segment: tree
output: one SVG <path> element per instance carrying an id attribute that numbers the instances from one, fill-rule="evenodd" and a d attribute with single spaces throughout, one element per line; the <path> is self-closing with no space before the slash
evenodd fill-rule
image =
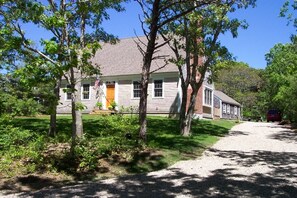
<path id="1" fill-rule="evenodd" d="M 293 23 L 293 25 L 296 29 L 297 27 L 297 17 L 296 13 L 297 7 L 297 1 L 295 0 L 293 2 L 289 0 L 286 0 L 280 11 L 280 16 L 282 17 L 286 17 L 288 21 L 288 24 Z"/>
<path id="2" fill-rule="evenodd" d="M 22 84 L 19 79 L 15 78 L 14 78 L 8 74 L 0 74 L 0 116 L 4 114 L 5 114 L 9 115 L 13 117 L 16 116 L 30 116 L 34 115 L 40 111 L 41 107 L 41 106 L 38 102 L 34 96 L 36 96 L 32 89 Z"/>
<path id="3" fill-rule="evenodd" d="M 292 42 L 287 44 L 278 44 L 273 47 L 267 55 L 266 53 L 267 66 L 265 70 L 265 82 L 266 86 L 264 91 L 265 95 L 264 100 L 265 98 L 267 104 L 266 108 L 277 108 L 283 111 L 284 117 L 292 121 L 296 122 L 297 115 L 294 101 L 297 99 L 295 98 L 296 92 L 296 83 L 293 81 L 296 80 L 297 70 L 297 38 L 292 36 Z"/>
<path id="4" fill-rule="evenodd" d="M 161 30 L 163 26 L 178 19 L 183 16 L 187 15 L 196 9 L 205 5 L 219 3 L 221 0 L 205 0 L 201 1 L 195 0 L 157 0 L 151 1 L 141 0 L 137 0 L 142 9 L 144 16 L 144 20 L 142 23 L 143 31 L 147 39 L 147 43 L 140 42 L 145 45 L 144 49 L 141 45 L 137 45 L 143 55 L 143 64 L 142 69 L 140 87 L 141 85 L 141 90 L 139 108 L 139 115 L 140 129 L 139 136 L 142 140 L 146 141 L 147 123 L 147 93 L 149 80 L 151 73 L 151 63 L 153 59 L 160 58 L 165 58 L 156 56 L 155 53 L 159 48 L 167 44 L 169 41 L 158 43 L 158 34 Z M 176 10 L 177 6 L 181 9 Z M 191 6 L 182 6 L 186 4 Z M 148 26 L 145 29 L 145 23 Z"/>
<path id="5" fill-rule="evenodd" d="M 54 0 L 42 1 L 28 0 L 20 1 L 2 0 L 0 3 L 0 15 L 1 37 L 7 37 L 9 42 L 5 51 L 12 49 L 19 49 L 18 52 L 30 54 L 46 61 L 47 71 L 52 74 L 55 83 L 54 92 L 57 97 L 61 78 L 63 77 L 67 80 L 71 87 L 68 91 L 72 92 L 72 126 L 73 140 L 83 135 L 83 129 L 81 112 L 80 91 L 81 81 L 84 76 L 100 72 L 98 68 L 91 64 L 90 59 L 100 46 L 99 42 L 103 40 L 108 41 L 115 39 L 112 35 L 106 33 L 100 26 L 103 19 L 108 19 L 107 9 L 114 9 L 118 11 L 122 10 L 121 4 L 122 0 L 104 0 L 100 1 L 94 0 Z M 22 24 L 29 24 L 38 28 L 42 28 L 53 36 L 49 39 L 43 37 L 40 41 L 41 47 L 36 47 L 22 28 Z M 33 69 L 39 69 L 40 66 Z M 55 108 L 53 115 L 55 115 Z"/>
<path id="6" fill-rule="evenodd" d="M 169 43 L 172 49 L 175 53 L 175 57 L 171 60 L 178 66 L 181 80 L 182 92 L 182 101 L 180 115 L 180 126 L 181 134 L 188 137 L 190 134 L 191 124 L 195 108 L 198 91 L 205 80 L 212 80 L 210 79 L 205 79 L 206 72 L 211 70 L 213 65 L 220 59 L 230 59 L 231 57 L 226 48 L 219 43 L 218 39 L 220 34 L 230 31 L 235 38 L 237 35 L 237 29 L 240 27 L 246 28 L 245 22 L 237 19 L 229 19 L 228 14 L 235 11 L 236 8 L 244 8 L 254 4 L 254 1 L 234 1 L 225 1 L 220 4 L 206 6 L 202 8 L 198 8 L 186 17 L 181 18 L 181 19 L 170 24 L 164 32 L 172 32 Z M 189 86 L 191 89 L 191 95 L 189 101 L 188 109 L 186 109 L 187 105 L 187 94 Z M 183 54 L 187 54 L 184 57 Z M 168 38 L 166 35 L 163 36 Z"/>
<path id="7" fill-rule="evenodd" d="M 214 80 L 216 89 L 221 91 L 225 93 L 243 105 L 243 116 L 246 117 L 260 116 L 255 114 L 261 114 L 262 112 L 258 106 L 258 100 L 260 96 L 260 92 L 263 85 L 263 81 L 261 77 L 261 71 L 250 67 L 245 63 L 241 62 L 229 61 L 224 61 L 219 63 L 215 66 L 216 70 Z M 255 109 L 259 109 L 259 112 L 255 112 Z"/>

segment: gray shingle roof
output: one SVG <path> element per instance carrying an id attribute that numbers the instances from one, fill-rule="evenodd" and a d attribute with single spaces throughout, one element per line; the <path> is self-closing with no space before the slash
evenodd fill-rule
<path id="1" fill-rule="evenodd" d="M 121 39 L 118 43 L 113 45 L 105 42 L 102 46 L 102 49 L 98 50 L 91 62 L 98 64 L 101 70 L 102 76 L 114 76 L 123 75 L 140 74 L 142 66 L 143 61 L 143 57 L 138 48 L 135 42 L 139 42 L 137 38 L 129 38 L 125 39 Z M 156 73 L 169 72 L 178 72 L 178 68 L 174 64 L 170 63 L 167 66 L 157 71 Z M 172 51 L 167 44 L 158 50 L 156 54 L 159 55 L 173 55 Z M 152 71 L 163 66 L 165 63 L 163 59 L 157 59 L 152 61 L 151 71 Z M 146 42 L 146 37 L 139 37 L 142 42 Z"/>
<path id="2" fill-rule="evenodd" d="M 214 91 L 214 95 L 223 101 L 223 102 L 235 105 L 241 106 L 241 104 L 236 101 L 235 100 L 224 93 L 220 91 L 216 90 Z"/>

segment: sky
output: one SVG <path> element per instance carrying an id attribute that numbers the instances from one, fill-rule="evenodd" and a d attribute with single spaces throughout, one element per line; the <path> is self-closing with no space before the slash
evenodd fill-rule
<path id="1" fill-rule="evenodd" d="M 230 33 L 221 36 L 220 40 L 223 45 L 226 46 L 236 59 L 236 61 L 241 61 L 248 64 L 249 66 L 260 69 L 264 69 L 266 66 L 265 56 L 274 45 L 278 43 L 286 43 L 290 42 L 290 35 L 296 34 L 296 30 L 293 28 L 292 24 L 288 26 L 285 18 L 279 17 L 280 9 L 286 0 L 257 0 L 257 6 L 254 8 L 250 8 L 246 10 L 239 10 L 231 15 L 242 20 L 246 20 L 249 25 L 248 30 L 239 30 L 239 34 L 237 38 L 232 38 Z M 102 25 L 105 30 L 109 33 L 112 33 L 120 38 L 125 38 L 139 36 L 143 35 L 139 18 L 139 16 L 142 16 L 140 6 L 133 0 L 128 3 L 124 4 L 126 11 L 122 12 L 109 11 L 110 16 L 110 20 L 104 21 Z M 37 30 L 29 26 L 25 28 L 27 34 L 38 40 L 42 36 L 46 35 L 46 32 L 41 29 Z"/>
<path id="2" fill-rule="evenodd" d="M 292 25 L 288 26 L 285 18 L 279 17 L 280 9 L 285 1 L 286 0 L 257 0 L 257 6 L 254 8 L 250 8 L 246 10 L 238 10 L 234 15 L 234 17 L 247 21 L 249 25 L 248 30 L 240 30 L 237 38 L 232 38 L 231 34 L 222 35 L 220 38 L 221 43 L 226 46 L 236 59 L 236 61 L 241 61 L 246 63 L 255 68 L 264 69 L 266 66 L 265 56 L 274 45 L 278 43 L 286 43 L 290 42 L 290 35 L 296 32 Z M 125 5 L 126 11 L 121 13 L 117 13 L 112 11 L 110 13 L 110 20 L 104 22 L 103 25 L 106 31 L 115 34 L 120 38 L 135 37 L 135 31 L 138 36 L 143 35 L 138 17 L 141 11 L 137 3 L 133 2 L 133 1 Z"/>

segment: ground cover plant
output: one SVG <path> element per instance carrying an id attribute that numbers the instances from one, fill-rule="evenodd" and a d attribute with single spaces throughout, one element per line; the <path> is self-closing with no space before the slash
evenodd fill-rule
<path id="1" fill-rule="evenodd" d="M 145 145 L 142 141 L 138 141 L 138 118 L 133 116 L 114 115 L 110 116 L 84 115 L 83 119 L 85 127 L 85 133 L 73 152 L 70 151 L 71 137 L 71 116 L 59 116 L 57 123 L 59 132 L 55 138 L 47 136 L 49 120 L 49 116 L 10 118 L 12 117 L 1 118 L 0 122 L 0 178 L 13 181 L 21 177 L 30 177 L 32 180 L 32 175 L 45 175 L 58 176 L 59 179 L 72 181 L 76 180 L 104 178 L 128 174 L 142 173 L 165 168 L 180 160 L 192 159 L 198 157 L 204 149 L 216 142 L 220 136 L 224 136 L 235 123 L 231 121 L 221 120 L 208 121 L 204 120 L 196 120 L 193 125 L 191 137 L 182 137 L 179 132 L 178 120 L 161 117 L 149 117 L 148 122 L 148 141 Z"/>

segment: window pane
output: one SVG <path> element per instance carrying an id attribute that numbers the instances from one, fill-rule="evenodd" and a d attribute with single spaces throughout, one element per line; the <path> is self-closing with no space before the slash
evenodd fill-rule
<path id="1" fill-rule="evenodd" d="M 162 97 L 162 89 L 155 89 L 155 97 Z"/>
<path id="2" fill-rule="evenodd" d="M 208 89 L 205 89 L 204 92 L 204 101 L 206 105 L 212 105 L 212 90 Z"/>
<path id="3" fill-rule="evenodd" d="M 83 99 L 90 99 L 90 85 L 88 84 L 83 84 Z"/>
<path id="4" fill-rule="evenodd" d="M 133 97 L 135 98 L 139 98 L 140 96 L 140 90 L 134 90 L 134 92 L 132 93 L 134 93 Z"/>
<path id="5" fill-rule="evenodd" d="M 162 80 L 155 80 L 154 82 L 155 90 L 157 88 L 162 89 L 162 84 L 163 84 Z"/>
<path id="6" fill-rule="evenodd" d="M 140 90 L 140 83 L 136 81 L 134 81 L 133 84 L 133 89 L 136 90 Z"/>
<path id="7" fill-rule="evenodd" d="M 154 83 L 154 97 L 163 97 L 163 81 L 161 80 L 155 80 Z"/>
<path id="8" fill-rule="evenodd" d="M 141 94 L 140 89 L 140 83 L 136 81 L 134 81 L 133 84 L 133 97 L 136 98 L 140 98 L 140 92 Z"/>

